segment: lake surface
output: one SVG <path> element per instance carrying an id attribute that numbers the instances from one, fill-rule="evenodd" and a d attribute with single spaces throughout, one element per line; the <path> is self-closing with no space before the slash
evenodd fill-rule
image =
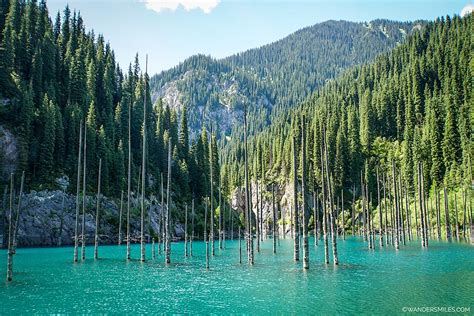
<path id="1" fill-rule="evenodd" d="M 264 240 L 260 254 L 255 251 L 255 265 L 249 266 L 246 262 L 245 244 L 243 240 L 243 263 L 239 264 L 238 241 L 226 241 L 226 249 L 220 251 L 216 241 L 216 254 L 210 261 L 210 271 L 205 270 L 205 245 L 201 242 L 193 242 L 193 258 L 184 258 L 184 246 L 182 242 L 172 244 L 172 265 L 165 266 L 163 254 L 142 264 L 139 260 L 139 245 L 132 246 L 132 256 L 135 260 L 125 261 L 126 246 L 100 246 L 99 251 L 100 260 L 93 260 L 93 246 L 87 248 L 87 260 L 73 264 L 72 259 L 73 247 L 57 248 L 18 249 L 14 261 L 14 281 L 7 284 L 5 280 L 6 270 L 6 251 L 1 249 L 0 314 L 35 313 L 130 313 L 255 314 L 306 314 L 403 313 L 405 307 L 440 307 L 471 308 L 464 314 L 472 314 L 474 310 L 474 246 L 464 243 L 430 242 L 429 249 L 422 250 L 419 242 L 414 242 L 396 251 L 391 247 L 369 251 L 365 243 L 357 237 L 350 237 L 345 241 L 339 240 L 338 245 L 340 265 L 336 266 L 323 264 L 324 250 L 322 243 L 316 248 L 312 239 L 310 245 L 310 271 L 303 271 L 302 264 L 293 262 L 293 246 L 291 238 L 281 239 L 275 256 L 272 252 L 272 239 Z M 151 258 L 151 245 L 147 246 L 147 257 Z"/>

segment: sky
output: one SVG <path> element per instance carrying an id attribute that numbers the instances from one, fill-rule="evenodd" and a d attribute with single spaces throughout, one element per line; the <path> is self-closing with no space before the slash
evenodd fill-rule
<path id="1" fill-rule="evenodd" d="M 148 73 L 153 74 L 171 68 L 192 55 L 200 53 L 220 58 L 278 40 L 301 28 L 328 20 L 369 21 L 380 18 L 403 21 L 422 19 L 432 20 L 440 16 L 460 14 L 463 9 L 468 11 L 474 8 L 472 0 L 282 0 L 47 0 L 49 12 L 53 19 L 68 4 L 72 10 L 80 11 L 87 29 L 104 35 L 106 41 L 110 42 L 120 66 L 125 69 L 138 52 L 141 65 L 144 65 L 144 56 L 148 53 Z"/>

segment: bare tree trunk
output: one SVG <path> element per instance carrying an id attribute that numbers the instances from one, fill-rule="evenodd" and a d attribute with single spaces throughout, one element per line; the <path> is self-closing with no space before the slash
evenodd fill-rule
<path id="1" fill-rule="evenodd" d="M 185 205 L 185 229 L 184 234 L 185 232 L 184 243 L 184 254 L 186 258 L 188 255 L 188 242 L 187 244 L 188 238 L 188 227 L 187 229 L 188 223 L 188 215 L 187 202 Z"/>
<path id="2" fill-rule="evenodd" d="M 209 268 L 209 241 L 207 231 L 207 220 L 208 206 L 208 202 L 206 198 L 205 205 L 205 215 L 204 234 L 205 249 L 205 253 L 206 263 L 205 261 L 206 266 L 206 270 L 210 269 Z"/>
<path id="3" fill-rule="evenodd" d="M 193 246 L 193 241 L 195 233 L 195 227 L 194 223 L 195 217 L 194 198 L 192 201 L 192 217 L 191 221 L 192 221 L 191 225 L 192 227 L 192 231 L 190 239 L 190 255 L 192 258 L 193 254 L 193 249 L 192 244 Z"/>
<path id="4" fill-rule="evenodd" d="M 355 228 L 355 186 L 354 184 L 352 194 L 353 200 L 352 198 L 351 213 L 351 220 L 352 232 L 352 236 L 355 236 L 356 233 Z"/>
<path id="5" fill-rule="evenodd" d="M 399 215 L 399 210 L 397 190 L 396 173 L 395 169 L 396 169 L 394 160 L 392 160 L 392 172 L 393 188 L 393 192 L 394 196 L 393 197 L 395 208 L 395 247 L 398 251 L 399 247 L 399 227 L 398 223 Z"/>
<path id="6" fill-rule="evenodd" d="M 343 240 L 345 240 L 345 222 L 344 205 L 344 193 L 342 189 L 341 191 L 341 201 L 342 217 L 342 228 Z"/>
<path id="7" fill-rule="evenodd" d="M 146 258 L 145 249 L 144 223 L 145 219 L 145 207 L 146 179 L 146 129 L 147 131 L 146 122 L 146 112 L 147 90 L 147 84 L 146 80 L 147 75 L 148 55 L 146 55 L 146 64 L 144 82 L 144 96 L 143 113 L 142 148 L 142 161 L 141 184 L 141 188 L 142 192 L 141 197 L 141 232 L 140 236 L 141 254 L 141 261 L 144 262 Z"/>
<path id="8" fill-rule="evenodd" d="M 225 217 L 226 203 L 224 198 L 224 201 L 222 205 L 222 239 L 223 245 L 222 245 L 225 250 L 226 248 L 226 230 Z"/>
<path id="9" fill-rule="evenodd" d="M 441 235 L 441 221 L 440 204 L 440 200 L 439 191 L 437 187 L 435 187 L 436 208 L 437 218 L 436 217 L 437 224 L 437 236 L 438 240 L 441 240 L 442 236 Z"/>
<path id="10" fill-rule="evenodd" d="M 422 187 L 421 169 L 421 165 L 422 164 L 418 163 L 418 171 L 417 175 L 418 187 L 419 203 L 420 209 L 420 219 L 421 229 L 422 241 L 421 243 L 423 248 L 426 247 L 425 240 L 425 236 L 424 215 L 424 211 Z"/>
<path id="11" fill-rule="evenodd" d="M 152 259 L 154 260 L 156 258 L 155 249 L 155 239 L 153 236 L 152 241 Z"/>
<path id="12" fill-rule="evenodd" d="M 99 237 L 98 233 L 99 221 L 100 198 L 101 182 L 101 175 L 102 161 L 103 160 L 99 159 L 99 163 L 98 184 L 97 198 L 96 205 L 96 219 L 95 236 L 94 241 L 95 239 L 94 252 L 94 259 L 98 259 L 98 251 Z"/>
<path id="13" fill-rule="evenodd" d="M 19 193 L 17 209 L 15 221 L 14 226 L 13 236 L 13 240 L 12 244 L 13 250 L 12 249 L 13 254 L 16 254 L 17 241 L 17 237 L 19 226 L 19 219 L 21 208 L 21 204 L 23 191 L 24 183 L 25 173 L 23 170 L 22 175 L 20 189 L 20 193 Z"/>
<path id="14" fill-rule="evenodd" d="M 323 219 L 323 230 L 324 252 L 324 258 L 326 264 L 329 264 L 329 258 L 328 241 L 327 230 L 328 232 L 327 217 L 327 213 L 326 208 L 327 202 L 325 186 L 324 160 L 323 149 L 322 145 L 321 148 L 321 187 L 322 197 Z"/>
<path id="15" fill-rule="evenodd" d="M 243 263 L 242 262 L 242 252 L 241 237 L 241 229 L 239 224 L 239 264 Z"/>
<path id="16" fill-rule="evenodd" d="M 131 114 L 132 106 L 131 108 L 131 102 L 129 103 L 128 118 L 128 165 L 127 188 L 127 218 L 126 235 L 127 233 L 126 242 L 126 260 L 130 260 L 131 256 L 130 233 L 130 214 L 131 192 L 131 161 L 132 157 L 131 146 Z"/>
<path id="17" fill-rule="evenodd" d="M 214 236 L 214 203 L 213 182 L 213 155 L 212 140 L 213 134 L 212 124 L 211 122 L 210 133 L 210 140 L 209 144 L 210 156 L 210 231 L 209 235 L 211 246 L 211 251 L 213 257 L 215 255 L 214 242 L 215 237 Z"/>
<path id="18" fill-rule="evenodd" d="M 259 188 L 258 177 L 256 173 L 255 177 L 256 175 L 256 247 L 258 254 L 260 251 L 260 233 L 261 235 L 260 226 L 260 214 L 259 195 Z"/>
<path id="19" fill-rule="evenodd" d="M 313 215 L 314 229 L 314 233 L 315 247 L 319 246 L 318 245 L 318 213 L 319 213 L 317 197 L 317 190 L 316 188 L 314 192 L 313 190 Z"/>
<path id="20" fill-rule="evenodd" d="M 455 216 L 455 229 L 456 239 L 459 243 L 459 227 L 458 222 L 459 224 L 458 215 L 457 198 L 457 193 L 458 192 L 454 191 L 454 198 Z"/>
<path id="21" fill-rule="evenodd" d="M 83 156 L 84 154 L 83 161 L 83 194 L 82 199 L 83 197 L 82 214 L 82 225 L 81 252 L 81 256 L 82 260 L 85 260 L 85 247 L 86 243 L 85 228 L 86 205 L 86 166 L 87 166 L 86 162 L 87 138 L 87 129 L 85 125 L 84 130 L 84 145 Z"/>
<path id="22" fill-rule="evenodd" d="M 165 213 L 164 194 L 164 182 L 163 173 L 161 173 L 161 222 L 161 240 L 159 246 L 159 252 L 161 255 L 161 243 L 163 243 L 163 250 L 165 253 L 166 243 L 166 229 L 167 229 L 165 221 Z"/>
<path id="23" fill-rule="evenodd" d="M 407 226 L 408 240 L 411 241 L 412 239 L 411 220 L 411 215 L 409 202 L 408 193 L 408 186 L 406 186 L 405 189 L 405 204 L 407 215 Z"/>
<path id="24" fill-rule="evenodd" d="M 384 246 L 383 237 L 383 225 L 382 210 L 380 196 L 380 187 L 379 170 L 377 165 L 376 170 L 377 192 L 377 203 L 379 211 L 379 243 L 380 247 L 383 247 Z"/>
<path id="25" fill-rule="evenodd" d="M 467 203 L 466 200 L 467 194 L 465 190 L 463 190 L 463 237 L 466 241 L 467 240 L 466 229 L 467 209 L 466 204 Z"/>
<path id="26" fill-rule="evenodd" d="M 387 184 L 386 179 L 388 182 L 388 180 L 383 172 L 382 174 L 383 192 L 383 205 L 385 216 L 384 228 L 386 244 L 388 245 L 389 244 L 388 225 L 388 210 L 386 194 L 386 190 Z"/>
<path id="27" fill-rule="evenodd" d="M 394 212 L 394 204 L 392 199 L 394 198 L 393 192 L 392 191 L 393 189 L 393 184 L 391 187 L 390 181 L 387 174 L 387 179 L 389 187 L 388 189 L 389 193 L 390 213 L 390 228 L 391 226 L 390 232 L 391 236 L 390 241 L 391 239 L 391 245 L 395 245 L 395 236 L 394 231 L 395 231 Z M 390 195 L 391 191 L 392 193 L 391 197 Z M 394 181 L 396 180 L 391 179 Z"/>
<path id="28" fill-rule="evenodd" d="M 230 235 L 231 233 L 230 237 L 232 241 L 234 238 L 234 217 L 232 213 L 232 207 L 229 208 L 230 225 Z"/>
<path id="29" fill-rule="evenodd" d="M 293 210 L 294 233 L 294 261 L 299 261 L 299 239 L 298 218 L 298 202 L 297 193 L 298 195 L 297 188 L 297 162 L 296 141 L 296 136 L 293 136 L 292 150 L 293 152 L 293 206 L 294 212 Z"/>
<path id="30" fill-rule="evenodd" d="M 367 226 L 366 221 L 367 223 L 366 215 L 367 213 L 365 200 L 366 200 L 365 192 L 365 188 L 363 178 L 363 173 L 361 170 L 361 177 L 360 175 L 361 181 L 361 187 L 362 207 L 362 218 L 363 224 L 362 222 L 363 228 L 363 239 L 364 241 L 368 241 L 367 235 L 367 231 L 366 226 Z M 370 247 L 370 241 L 369 243 L 369 249 Z"/>
<path id="31" fill-rule="evenodd" d="M 419 237 L 419 232 L 418 219 L 417 202 L 416 190 L 414 190 L 414 204 L 415 222 L 415 229 L 417 240 Z"/>
<path id="32" fill-rule="evenodd" d="M 422 216 L 423 214 L 424 231 L 425 247 L 429 247 L 428 236 L 428 222 L 426 197 L 424 187 L 424 174 L 423 165 L 420 161 L 420 166 L 421 186 L 421 190 L 423 206 L 423 211 Z"/>
<path id="33" fill-rule="evenodd" d="M 251 222 L 250 213 L 251 212 L 249 198 L 250 200 L 249 191 L 249 186 L 248 163 L 248 156 L 247 133 L 247 109 L 245 104 L 244 111 L 244 159 L 245 181 L 245 203 L 246 225 L 247 244 L 248 254 L 248 260 L 250 264 L 254 264 L 253 249 L 253 242 Z"/>
<path id="34" fill-rule="evenodd" d="M 9 212 L 9 216 L 8 223 L 9 221 L 8 233 L 8 237 L 7 258 L 7 281 L 12 281 L 13 273 L 13 254 L 12 237 L 13 239 L 12 233 L 13 225 L 12 227 L 13 213 L 13 188 L 14 184 L 13 177 L 13 173 L 11 173 L 10 176 L 10 191 Z"/>
<path id="35" fill-rule="evenodd" d="M 82 154 L 81 156 L 82 144 L 82 137 L 83 127 L 82 122 L 81 120 L 80 127 L 80 131 L 78 155 L 77 175 L 76 190 L 76 204 L 75 227 L 74 250 L 74 262 L 78 262 L 78 246 L 79 240 L 78 236 L 79 224 L 79 213 L 80 205 L 79 207 L 80 197 L 80 192 L 81 160 Z"/>
<path id="36" fill-rule="evenodd" d="M 305 117 L 303 114 L 302 119 L 302 143 L 301 147 L 302 153 L 302 189 L 301 187 L 302 195 L 302 203 L 303 241 L 303 269 L 309 269 L 309 254 L 308 231 L 308 217 L 309 215 L 307 203 L 307 192 L 306 179 L 307 175 L 306 164 L 306 124 Z"/>
<path id="37" fill-rule="evenodd" d="M 267 218 L 267 226 L 264 231 L 263 226 L 263 208 L 264 204 L 263 197 L 263 191 L 265 187 L 265 179 L 264 162 L 262 161 L 261 169 L 262 175 L 261 174 L 262 187 L 260 190 L 260 216 L 259 214 L 260 222 L 260 226 L 259 230 L 260 234 L 260 241 L 263 242 L 263 233 L 265 230 L 265 238 L 267 238 L 267 230 L 269 229 L 268 222 L 268 215 Z"/>
<path id="38" fill-rule="evenodd" d="M 451 230 L 449 216 L 449 212 L 448 203 L 449 203 L 448 199 L 448 195 L 447 190 L 445 185 L 444 188 L 444 195 L 445 221 L 445 226 L 447 239 L 451 242 Z"/>
<path id="39" fill-rule="evenodd" d="M 399 213 L 399 229 L 401 233 L 401 238 L 403 245 L 406 245 L 405 228 L 404 220 L 403 199 L 402 200 L 403 194 L 403 190 L 401 178 L 402 178 L 401 169 L 399 169 L 398 176 L 398 193 Z"/>
<path id="40" fill-rule="evenodd" d="M 283 210 L 281 210 L 280 214 L 282 221 L 283 238 L 286 239 L 286 212 L 284 215 Z M 277 200 L 277 205 L 280 209 L 281 207 L 279 200 L 278 202 Z"/>
<path id="41" fill-rule="evenodd" d="M 276 221 L 277 219 L 275 207 L 275 198 L 274 187 L 274 183 L 271 184 L 272 190 L 272 211 L 273 219 L 272 228 L 273 246 L 273 254 L 277 253 L 276 252 Z"/>
<path id="42" fill-rule="evenodd" d="M 122 239 L 122 223 L 123 203 L 123 189 L 121 192 L 120 206 L 119 221 L 118 244 L 119 245 L 121 245 Z"/>
<path id="43" fill-rule="evenodd" d="M 171 145 L 171 138 L 169 139 L 168 148 L 168 162 L 167 183 L 166 214 L 166 219 L 165 217 L 166 225 L 166 235 L 165 258 L 165 263 L 168 264 L 170 263 L 171 248 L 170 241 L 171 236 L 170 231 L 170 220 L 171 215 L 170 212 L 171 200 L 170 196 L 171 174 L 171 150 L 172 152 Z"/>
<path id="44" fill-rule="evenodd" d="M 333 263 L 338 266 L 339 260 L 338 262 L 337 243 L 336 236 L 334 230 L 334 222 L 333 215 L 334 195 L 333 197 L 331 182 L 332 184 L 330 173 L 329 175 L 328 160 L 328 155 L 327 142 L 325 130 L 323 127 L 324 142 L 325 162 L 326 176 L 328 191 L 328 195 L 330 214 L 331 235 L 332 241 Z"/>
<path id="45" fill-rule="evenodd" d="M 219 193 L 218 191 L 219 197 L 219 245 L 218 243 L 219 249 L 222 249 L 223 247 L 222 241 L 223 241 L 222 237 L 223 231 L 223 209 L 221 197 L 221 189 L 222 191 L 221 184 L 221 178 L 219 175 Z"/>

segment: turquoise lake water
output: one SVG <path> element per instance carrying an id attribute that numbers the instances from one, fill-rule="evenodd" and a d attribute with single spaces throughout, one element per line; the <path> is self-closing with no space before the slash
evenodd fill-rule
<path id="1" fill-rule="evenodd" d="M 402 313 L 405 307 L 455 307 L 471 308 L 466 314 L 474 314 L 474 246 L 464 243 L 430 242 L 429 249 L 422 250 L 419 242 L 414 242 L 396 251 L 391 247 L 369 251 L 365 243 L 357 237 L 351 237 L 344 241 L 340 239 L 338 245 L 340 265 L 336 266 L 323 264 L 324 250 L 321 243 L 317 249 L 311 239 L 310 256 L 310 271 L 303 271 L 302 264 L 293 262 L 293 244 L 291 239 L 281 239 L 277 254 L 273 256 L 271 239 L 263 241 L 261 253 L 255 252 L 255 265 L 249 266 L 246 262 L 246 254 L 243 250 L 243 264 L 238 263 L 238 241 L 226 241 L 226 249 L 219 250 L 216 243 L 216 255 L 211 259 L 209 272 L 205 268 L 205 245 L 201 242 L 193 242 L 193 258 L 184 258 L 184 246 L 182 242 L 172 244 L 172 265 L 166 266 L 162 255 L 143 263 L 139 262 L 139 245 L 133 245 L 132 253 L 133 260 L 126 262 L 125 257 L 126 246 L 100 246 L 99 251 L 100 260 L 93 260 L 93 246 L 87 248 L 87 260 L 73 264 L 72 259 L 73 251 L 72 247 L 18 249 L 14 261 L 14 280 L 8 284 L 5 280 L 6 270 L 6 251 L 1 249 L 0 314 L 34 313 L 145 313 L 240 314 L 260 315 L 265 314 L 387 314 Z M 147 257 L 151 258 L 151 245 L 147 246 Z"/>

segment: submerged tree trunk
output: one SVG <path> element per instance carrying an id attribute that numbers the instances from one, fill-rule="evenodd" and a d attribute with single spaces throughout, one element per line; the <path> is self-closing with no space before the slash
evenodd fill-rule
<path id="1" fill-rule="evenodd" d="M 94 259 L 98 259 L 98 254 L 99 236 L 98 232 L 99 222 L 100 199 L 101 181 L 101 177 L 102 159 L 99 159 L 99 163 L 98 184 L 97 198 L 96 205 L 96 222 L 94 244 Z"/>
<path id="2" fill-rule="evenodd" d="M 297 139 L 296 141 L 296 136 L 293 136 L 293 165 L 293 206 L 294 210 L 293 211 L 294 233 L 294 260 L 299 262 L 299 239 L 298 218 L 298 202 L 297 193 L 298 195 L 297 188 L 297 158 L 296 145 Z"/>
<path id="3" fill-rule="evenodd" d="M 421 245 L 424 249 L 426 246 L 426 238 L 425 240 L 426 233 L 425 235 L 426 230 L 426 226 L 424 212 L 425 214 L 424 208 L 424 204 L 423 200 L 424 196 L 422 186 L 423 188 L 423 181 L 421 169 L 421 163 L 418 163 L 418 193 L 420 205 L 421 233 Z"/>
<path id="4" fill-rule="evenodd" d="M 411 215 L 409 202 L 408 193 L 408 186 L 406 186 L 405 189 L 405 204 L 407 215 L 407 228 L 408 240 L 410 241 L 412 240 L 411 221 Z"/>
<path id="5" fill-rule="evenodd" d="M 165 219 L 166 225 L 166 235 L 165 258 L 165 263 L 168 264 L 170 263 L 171 248 L 170 241 L 171 236 L 170 231 L 170 211 L 171 201 L 170 196 L 171 174 L 171 151 L 172 151 L 171 147 L 172 143 L 171 144 L 171 139 L 170 137 L 168 144 L 168 163 L 167 178 L 166 209 L 166 215 Z"/>
<path id="6" fill-rule="evenodd" d="M 249 185 L 248 162 L 248 155 L 247 132 L 247 109 L 245 104 L 244 111 L 244 161 L 245 183 L 245 203 L 246 225 L 246 231 L 248 256 L 248 260 L 249 264 L 254 264 L 253 249 L 253 242 L 251 222 L 250 213 L 251 212 L 249 198 L 250 200 L 249 191 Z"/>
<path id="7" fill-rule="evenodd" d="M 379 243 L 380 247 L 383 247 L 384 246 L 383 237 L 383 225 L 382 210 L 380 196 L 380 187 L 379 170 L 377 165 L 376 171 L 377 191 L 377 203 L 379 211 Z"/>
<path id="8" fill-rule="evenodd" d="M 273 183 L 271 184 L 272 190 L 272 213 L 273 217 L 272 228 L 273 246 L 273 252 L 275 255 L 276 251 L 276 221 L 277 219 L 275 207 L 275 200 L 274 185 Z"/>
<path id="9" fill-rule="evenodd" d="M 331 177 L 329 172 L 328 163 L 328 154 L 326 134 L 323 128 L 324 141 L 325 163 L 327 185 L 328 193 L 328 197 L 330 213 L 331 236 L 332 240 L 333 263 L 336 265 L 339 263 L 337 249 L 337 243 L 336 236 L 334 230 L 334 221 L 333 217 L 334 211 L 333 213 L 334 197 L 332 191 L 332 184 Z"/>
<path id="10" fill-rule="evenodd" d="M 86 243 L 85 228 L 86 203 L 86 167 L 87 135 L 87 129 L 85 125 L 84 130 L 84 136 L 83 163 L 83 194 L 82 199 L 83 197 L 82 206 L 82 225 L 81 252 L 81 256 L 82 260 L 85 260 L 85 247 Z"/>
<path id="11" fill-rule="evenodd" d="M 405 228 L 404 220 L 404 216 L 403 199 L 402 200 L 403 194 L 403 190 L 401 178 L 402 178 L 401 169 L 399 169 L 398 178 L 398 187 L 399 189 L 398 194 L 399 202 L 398 200 L 399 206 L 399 228 L 401 232 L 401 239 L 403 243 L 403 245 L 406 245 Z"/>
<path id="12" fill-rule="evenodd" d="M 239 224 L 239 264 L 243 263 L 242 262 L 242 252 L 241 237 L 241 229 Z"/>
<path id="13" fill-rule="evenodd" d="M 153 236 L 152 241 L 152 259 L 154 260 L 156 258 L 155 249 L 155 239 Z"/>
<path id="14" fill-rule="evenodd" d="M 127 223 L 126 232 L 127 236 L 126 241 L 126 260 L 130 260 L 131 256 L 130 233 L 130 214 L 131 192 L 131 162 L 132 158 L 131 145 L 131 113 L 132 107 L 130 101 L 129 105 L 128 114 L 128 164 L 127 187 Z"/>
<path id="15" fill-rule="evenodd" d="M 456 239 L 459 243 L 459 227 L 458 222 L 459 224 L 458 215 L 457 198 L 457 193 L 458 192 L 454 191 L 454 200 L 455 218 L 455 225 L 454 223 L 455 229 Z"/>
<path id="16" fill-rule="evenodd" d="M 122 239 L 122 225 L 123 203 L 123 190 L 121 190 L 120 207 L 119 220 L 119 224 L 118 241 L 118 245 L 121 245 Z"/>
<path id="17" fill-rule="evenodd" d="M 324 253 L 324 260 L 326 264 L 329 264 L 329 260 L 328 239 L 327 232 L 328 228 L 327 221 L 327 212 L 326 208 L 327 202 L 325 184 L 324 162 L 323 148 L 321 145 L 321 186 L 322 198 L 323 220 L 323 231 Z"/>
<path id="18" fill-rule="evenodd" d="M 260 252 L 260 233 L 261 235 L 260 226 L 260 211 L 259 196 L 259 192 L 258 177 L 256 174 L 256 246 L 257 252 Z"/>
<path id="19" fill-rule="evenodd" d="M 383 206 L 385 217 L 384 225 L 385 239 L 387 245 L 389 244 L 388 225 L 388 209 L 387 204 L 386 189 L 387 185 L 385 173 L 382 173 L 383 193 Z"/>
<path id="20" fill-rule="evenodd" d="M 448 203 L 449 203 L 448 199 L 448 195 L 446 187 L 444 185 L 444 199 L 445 217 L 445 224 L 446 234 L 448 241 L 451 241 L 451 231 L 449 215 L 449 210 Z"/>
<path id="21" fill-rule="evenodd" d="M 343 240 L 345 240 L 345 222 L 344 205 L 344 193 L 342 189 L 341 191 L 341 201 L 342 217 L 342 228 Z"/>
<path id="22" fill-rule="evenodd" d="M 394 160 L 392 160 L 392 170 L 393 190 L 393 197 L 395 208 L 395 249 L 399 250 L 399 228 L 398 221 L 399 215 L 398 194 L 397 190 L 396 173 L 395 169 L 396 169 Z"/>
<path id="23" fill-rule="evenodd" d="M 463 237 L 466 241 L 467 240 L 466 229 L 467 210 L 466 201 L 467 194 L 465 190 L 463 190 Z"/>
<path id="24" fill-rule="evenodd" d="M 193 197 L 192 201 L 191 222 L 192 230 L 190 240 L 190 255 L 192 258 L 193 254 L 193 242 L 195 231 L 195 224 L 194 226 L 195 216 L 194 199 Z"/>
<path id="25" fill-rule="evenodd" d="M 205 261 L 207 271 L 209 268 L 209 241 L 207 231 L 207 225 L 208 227 L 207 221 L 208 205 L 208 201 L 206 198 L 205 205 L 205 213 L 204 232 L 205 251 Z"/>
<path id="26" fill-rule="evenodd" d="M 143 114 L 142 137 L 142 160 L 141 183 L 141 188 L 142 192 L 141 197 L 141 222 L 140 245 L 141 261 L 144 262 L 146 258 L 145 257 L 145 238 L 144 234 L 145 208 L 146 178 L 146 129 L 147 131 L 146 122 L 146 115 L 147 87 L 147 83 L 146 81 L 147 75 L 148 55 L 146 55 L 146 61 L 144 83 L 144 95 Z"/>
<path id="27" fill-rule="evenodd" d="M 80 127 L 79 145 L 78 156 L 77 174 L 76 191 L 76 203 L 75 226 L 74 249 L 74 262 L 78 262 L 78 246 L 79 240 L 78 236 L 79 224 L 79 213 L 80 205 L 79 207 L 80 199 L 80 183 L 81 173 L 80 175 L 81 169 L 81 160 L 82 154 L 81 156 L 82 146 L 82 139 L 83 127 L 82 122 L 81 120 Z"/>
<path id="28" fill-rule="evenodd" d="M 318 213 L 319 213 L 317 197 L 317 188 L 314 192 L 313 190 L 313 213 L 314 231 L 314 235 L 315 245 L 317 248 L 318 244 Z"/>
<path id="29" fill-rule="evenodd" d="M 355 231 L 355 186 L 354 184 L 352 194 L 353 200 L 352 198 L 351 213 L 351 226 L 352 236 L 355 236 L 356 232 Z"/>
<path id="30" fill-rule="evenodd" d="M 439 191 L 437 187 L 435 187 L 435 193 L 436 203 L 435 201 L 436 207 L 436 216 L 437 232 L 437 236 L 438 240 L 441 240 L 441 219 L 440 204 L 440 200 Z"/>
<path id="31" fill-rule="evenodd" d="M 209 153 L 210 161 L 210 226 L 209 230 L 210 230 L 209 236 L 211 245 L 211 251 L 213 257 L 215 255 L 214 238 L 215 240 L 214 233 L 214 203 L 213 182 L 213 155 L 212 140 L 213 134 L 212 124 L 211 122 L 210 133 L 210 140 L 209 145 L 210 155 Z"/>
<path id="32" fill-rule="evenodd" d="M 13 225 L 12 227 L 13 211 L 13 188 L 14 184 L 13 177 L 13 173 L 11 173 L 10 176 L 10 190 L 9 211 L 9 218 L 8 223 L 9 221 L 8 230 L 8 236 L 7 257 L 7 281 L 12 281 L 13 275 L 13 256 L 12 237 L 13 239 L 12 233 Z"/>
<path id="33" fill-rule="evenodd" d="M 184 254 L 186 258 L 188 255 L 188 219 L 188 213 L 187 202 L 185 205 L 185 224 L 184 235 L 185 233 L 184 242 Z"/>
<path id="34" fill-rule="evenodd" d="M 161 245 L 163 242 L 163 250 L 165 253 L 166 243 L 166 229 L 167 229 L 165 221 L 165 214 L 164 193 L 164 182 L 163 173 L 161 173 L 161 184 L 160 188 L 161 194 L 161 212 L 160 216 L 161 220 L 160 233 L 161 231 L 161 239 L 159 245 L 159 252 L 161 255 Z"/>
<path id="35" fill-rule="evenodd" d="M 308 218 L 309 214 L 307 204 L 307 195 L 306 176 L 307 178 L 306 171 L 307 173 L 306 166 L 306 126 L 305 117 L 303 114 L 302 121 L 302 143 L 301 147 L 302 153 L 302 189 L 301 187 L 302 195 L 302 205 L 303 243 L 303 269 L 309 269 L 309 254 L 308 231 Z"/>

